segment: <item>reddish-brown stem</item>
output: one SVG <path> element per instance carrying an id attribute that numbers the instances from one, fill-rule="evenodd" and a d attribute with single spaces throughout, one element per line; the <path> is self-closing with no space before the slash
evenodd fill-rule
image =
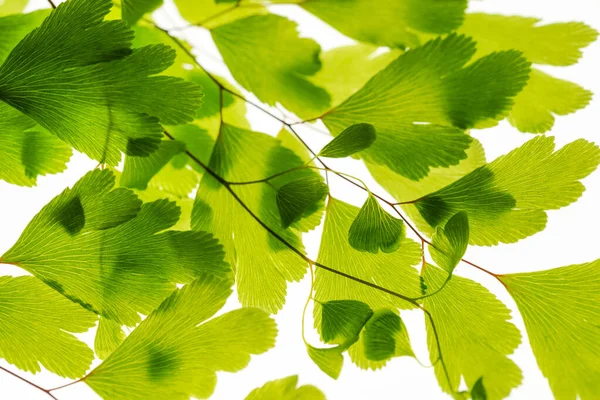
<path id="1" fill-rule="evenodd" d="M 56 397 L 51 394 L 51 390 L 47 390 L 32 382 L 3 367 L 0 366 L 0 370 L 1 370 L 24 382 L 37 389 L 45 393 L 53 399 L 58 400 Z"/>

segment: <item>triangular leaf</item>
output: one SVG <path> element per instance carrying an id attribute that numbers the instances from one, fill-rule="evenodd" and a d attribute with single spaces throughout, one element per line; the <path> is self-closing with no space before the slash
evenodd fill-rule
<path id="1" fill-rule="evenodd" d="M 308 345 L 307 346 L 307 352 L 313 362 L 325 373 L 333 379 L 337 379 L 340 375 L 344 359 L 342 353 L 347 349 L 340 346 L 329 348 L 318 348 Z"/>
<path id="2" fill-rule="evenodd" d="M 277 204 L 281 219 L 282 227 L 286 229 L 303 218 L 311 215 L 317 209 L 323 206 L 323 200 L 329 192 L 328 187 L 319 177 L 305 177 L 286 184 L 277 190 Z"/>
<path id="3" fill-rule="evenodd" d="M 393 357 L 406 356 L 414 356 L 405 326 L 397 312 L 389 309 L 382 309 L 377 310 L 365 326 L 363 334 L 364 351 L 366 358 L 372 361 L 382 361 L 387 360 Z"/>
<path id="4" fill-rule="evenodd" d="M 364 150 L 371 146 L 376 139 L 376 134 L 375 129 L 372 125 L 363 123 L 350 126 L 337 136 L 322 149 L 319 154 L 321 157 L 336 158 L 341 158 L 349 156 Z"/>
<path id="5" fill-rule="evenodd" d="M 326 302 L 320 304 L 322 310 L 321 337 L 325 343 L 336 344 L 342 345 L 357 338 L 360 332 L 365 324 L 374 313 L 369 306 L 363 302 L 352 300 L 335 300 Z"/>
<path id="6" fill-rule="evenodd" d="M 348 239 L 351 246 L 360 251 L 367 251 L 372 253 L 376 253 L 380 250 L 387 253 L 393 252 L 398 249 L 405 233 L 404 223 L 399 219 L 393 217 L 384 210 L 374 196 L 370 194 L 353 223 L 348 232 Z"/>
<path id="7" fill-rule="evenodd" d="M 555 398 L 561 400 L 578 398 L 585 399 L 592 399 L 600 393 L 600 365 L 597 358 L 600 353 L 600 267 L 600 259 L 588 263 L 535 272 L 503 275 L 499 276 L 516 303 L 523 318 L 529 339 L 539 367 L 548 380 Z"/>
<path id="8" fill-rule="evenodd" d="M 487 400 L 487 393 L 484 386 L 483 381 L 483 377 L 480 377 L 475 383 L 472 388 L 471 391 L 471 399 L 474 400 Z"/>

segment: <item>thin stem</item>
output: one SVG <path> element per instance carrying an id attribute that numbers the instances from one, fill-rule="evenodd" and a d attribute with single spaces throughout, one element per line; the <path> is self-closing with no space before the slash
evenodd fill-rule
<path id="1" fill-rule="evenodd" d="M 428 318 L 431 325 L 434 336 L 436 340 L 436 344 L 438 355 L 438 360 L 436 360 L 436 364 L 439 361 L 442 365 L 446 379 L 448 383 L 448 387 L 453 391 L 451 381 L 447 369 L 445 362 L 443 358 L 441 346 L 437 329 L 432 316 L 430 312 L 422 306 L 420 304 L 418 307 L 426 314 Z"/>
<path id="2" fill-rule="evenodd" d="M 48 0 L 48 2 L 53 9 L 57 9 L 55 8 L 57 7 L 52 0 Z"/>
<path id="3" fill-rule="evenodd" d="M 0 370 L 4 371 L 9 374 L 16 378 L 45 393 L 53 399 L 57 400 L 57 398 L 50 393 L 50 390 L 45 389 L 30 381 L 24 378 L 5 368 L 0 366 Z"/>
<path id="4" fill-rule="evenodd" d="M 308 341 L 306 340 L 305 333 L 305 316 L 309 305 L 312 298 L 314 287 L 314 280 L 315 282 L 314 276 L 313 265 L 311 264 L 310 263 L 309 267 L 311 278 L 311 283 L 309 295 L 304 306 L 302 314 L 301 328 L 302 330 L 302 338 L 305 344 L 308 345 Z"/>
<path id="5" fill-rule="evenodd" d="M 87 378 L 88 375 L 86 375 L 86 376 L 82 378 L 66 384 L 59 386 L 54 388 L 48 389 L 48 392 L 52 392 L 74 385 L 83 381 Z"/>

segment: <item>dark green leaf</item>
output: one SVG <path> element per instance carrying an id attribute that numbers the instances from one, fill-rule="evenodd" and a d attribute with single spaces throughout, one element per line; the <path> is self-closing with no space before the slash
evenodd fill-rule
<path id="1" fill-rule="evenodd" d="M 323 204 L 323 200 L 328 193 L 328 186 L 324 184 L 321 178 L 313 177 L 308 177 L 297 180 L 295 180 L 281 187 L 277 192 L 277 204 L 280 214 L 283 229 L 289 228 L 292 224 L 297 222 L 301 219 L 310 215 Z"/>
<path id="2" fill-rule="evenodd" d="M 352 300 L 334 300 L 322 303 L 321 304 L 322 309 L 321 336 L 325 343 L 337 344 L 342 345 L 357 338 L 362 328 L 372 315 L 374 313 L 369 306 L 363 302 Z"/>
<path id="3" fill-rule="evenodd" d="M 371 146 L 376 139 L 376 135 L 375 128 L 369 124 L 364 123 L 353 125 L 347 128 L 324 147 L 319 154 L 322 157 L 337 158 L 341 158 L 349 156 L 364 150 Z"/>
<path id="4" fill-rule="evenodd" d="M 487 395 L 483 382 L 483 377 L 480 377 L 475 383 L 472 388 L 471 391 L 471 399 L 474 400 L 487 400 Z"/>
<path id="5" fill-rule="evenodd" d="M 374 361 L 383 361 L 393 357 L 406 356 L 414 356 L 405 326 L 397 312 L 389 309 L 381 309 L 377 310 L 365 326 L 363 334 L 364 351 L 367 359 Z"/>

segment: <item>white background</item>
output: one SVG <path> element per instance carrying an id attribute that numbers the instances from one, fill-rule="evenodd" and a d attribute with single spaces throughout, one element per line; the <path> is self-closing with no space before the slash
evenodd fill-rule
<path id="1" fill-rule="evenodd" d="M 392 360 L 385 369 L 374 372 L 357 369 L 347 358 L 339 380 L 334 381 L 319 370 L 305 352 L 301 337 L 301 318 L 302 308 L 310 288 L 309 279 L 289 285 L 287 304 L 276 317 L 279 333 L 276 347 L 265 354 L 254 358 L 246 369 L 237 374 L 219 373 L 214 399 L 242 399 L 254 388 L 270 380 L 298 373 L 301 384 L 314 384 L 324 391 L 329 399 L 439 399 L 449 398 L 440 391 L 431 369 L 423 369 L 411 358 L 406 357 Z M 468 250 L 466 258 L 498 273 L 539 270 L 594 260 L 600 257 L 595 227 L 600 221 L 600 173 L 596 172 L 584 181 L 587 191 L 577 203 L 558 211 L 549 211 L 549 221 L 545 231 L 516 244 L 484 248 L 475 247 Z M 80 154 L 75 154 L 66 173 L 40 178 L 36 188 L 23 188 L 0 182 L 0 255 L 15 242 L 30 219 L 52 198 L 95 166 L 95 162 Z M 470 10 L 539 17 L 546 22 L 582 21 L 600 30 L 600 3 L 596 0 L 528 0 L 485 0 L 472 2 Z M 567 117 L 559 117 L 552 132 L 559 147 L 578 138 L 596 140 L 600 115 L 600 101 L 594 100 L 587 108 Z M 548 384 L 538 370 L 525 334 L 523 342 L 512 357 L 523 370 L 523 384 L 511 393 L 510 399 L 552 399 Z M 271 11 L 299 21 L 301 34 L 316 39 L 325 50 L 353 42 L 296 6 L 273 6 Z M 584 51 L 584 56 L 579 65 L 565 68 L 543 68 L 556 76 L 574 81 L 595 93 L 600 93 L 600 44 L 594 43 Z M 531 139 L 503 122 L 498 127 L 474 134 L 484 143 L 489 161 Z M 222 75 L 229 76 L 208 34 L 200 29 L 186 30 L 187 37 L 195 44 L 202 63 L 210 69 Z M 48 399 L 45 394 L 0 371 L 0 399 Z M 419 358 L 427 363 L 427 357 L 422 314 L 416 310 L 402 314 L 408 327 L 413 345 Z M 496 280 L 465 265 L 460 265 L 456 273 L 482 282 L 512 309 L 516 310 L 514 303 Z M 331 163 L 334 168 L 363 177 L 374 192 L 385 193 L 368 175 L 360 163 L 355 161 Z M 332 181 L 332 194 L 358 206 L 364 201 L 364 194 L 341 182 Z M 35 376 L 19 371 L 1 359 L 0 364 L 45 387 L 54 387 L 68 382 L 45 371 Z M 274 134 L 282 127 L 276 122 L 251 109 L 248 116 L 255 130 Z M 54 393 L 60 399 L 96 399 L 95 394 L 83 383 Z M 185 26 L 172 6 L 168 5 L 155 16 L 165 26 Z M 299 128 L 303 136 L 316 151 L 330 139 L 310 129 Z M 319 242 L 320 228 L 304 237 L 310 258 L 316 258 Z M 0 274 L 24 274 L 19 269 L 1 265 Z M 514 323 L 524 332 L 521 317 L 513 311 Z M 29 7 L 46 7 L 45 0 L 33 0 Z M 83 340 L 92 345 L 93 331 L 82 335 Z M 233 295 L 225 309 L 237 308 L 238 304 Z M 315 333 L 308 333 L 309 340 L 318 343 Z"/>

